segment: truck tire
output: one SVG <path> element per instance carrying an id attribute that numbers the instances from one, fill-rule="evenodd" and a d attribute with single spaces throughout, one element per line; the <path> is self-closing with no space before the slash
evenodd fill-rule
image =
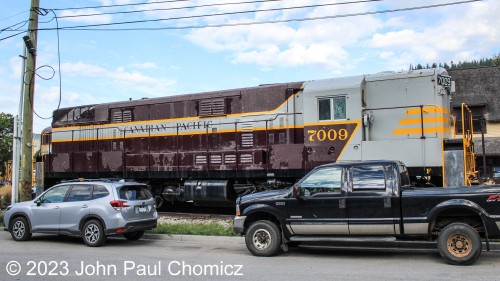
<path id="1" fill-rule="evenodd" d="M 278 227 L 273 223 L 269 221 L 261 220 L 255 222 L 251 224 L 246 233 L 245 239 L 246 245 L 248 249 L 253 255 L 258 256 L 272 256 L 276 254 L 280 248 L 281 244 L 281 233 Z"/>
<path id="2" fill-rule="evenodd" d="M 22 217 L 17 217 L 11 222 L 10 227 L 10 231 L 12 238 L 16 241 L 26 241 L 30 239 L 32 235 L 29 224 L 26 218 Z"/>
<path id="3" fill-rule="evenodd" d="M 439 252 L 443 259 L 450 264 L 455 265 L 469 265 L 475 262 L 480 256 L 482 249 L 481 237 L 475 229 L 464 223 L 453 223 L 446 226 L 439 234 L 437 243 Z"/>

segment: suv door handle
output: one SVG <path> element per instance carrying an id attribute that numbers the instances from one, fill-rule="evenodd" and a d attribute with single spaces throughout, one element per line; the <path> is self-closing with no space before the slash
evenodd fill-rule
<path id="1" fill-rule="evenodd" d="M 54 209 L 60 209 L 60 207 L 59 206 L 55 206 Z"/>
<path id="2" fill-rule="evenodd" d="M 88 206 L 89 205 L 86 204 L 82 205 L 82 208 L 88 208 Z"/>

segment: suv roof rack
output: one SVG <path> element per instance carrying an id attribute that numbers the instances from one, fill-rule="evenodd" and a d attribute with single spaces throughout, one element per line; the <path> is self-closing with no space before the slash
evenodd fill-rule
<path id="1" fill-rule="evenodd" d="M 67 180 L 61 181 L 61 183 L 76 182 L 132 182 L 135 180 L 131 179 L 115 178 L 107 178 L 91 179 L 79 178 L 77 179 Z"/>

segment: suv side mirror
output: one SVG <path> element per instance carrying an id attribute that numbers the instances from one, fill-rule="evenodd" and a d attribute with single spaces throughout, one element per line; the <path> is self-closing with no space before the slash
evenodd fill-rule
<path id="1" fill-rule="evenodd" d="M 37 206 L 40 206 L 42 202 L 40 198 L 35 201 L 35 202 Z"/>

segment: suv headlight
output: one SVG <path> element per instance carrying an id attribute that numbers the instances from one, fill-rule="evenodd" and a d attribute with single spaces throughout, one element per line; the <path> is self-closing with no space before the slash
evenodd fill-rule
<path id="1" fill-rule="evenodd" d="M 11 208 L 12 210 L 12 207 L 14 206 L 10 205 L 6 208 L 6 211 L 9 211 Z"/>

